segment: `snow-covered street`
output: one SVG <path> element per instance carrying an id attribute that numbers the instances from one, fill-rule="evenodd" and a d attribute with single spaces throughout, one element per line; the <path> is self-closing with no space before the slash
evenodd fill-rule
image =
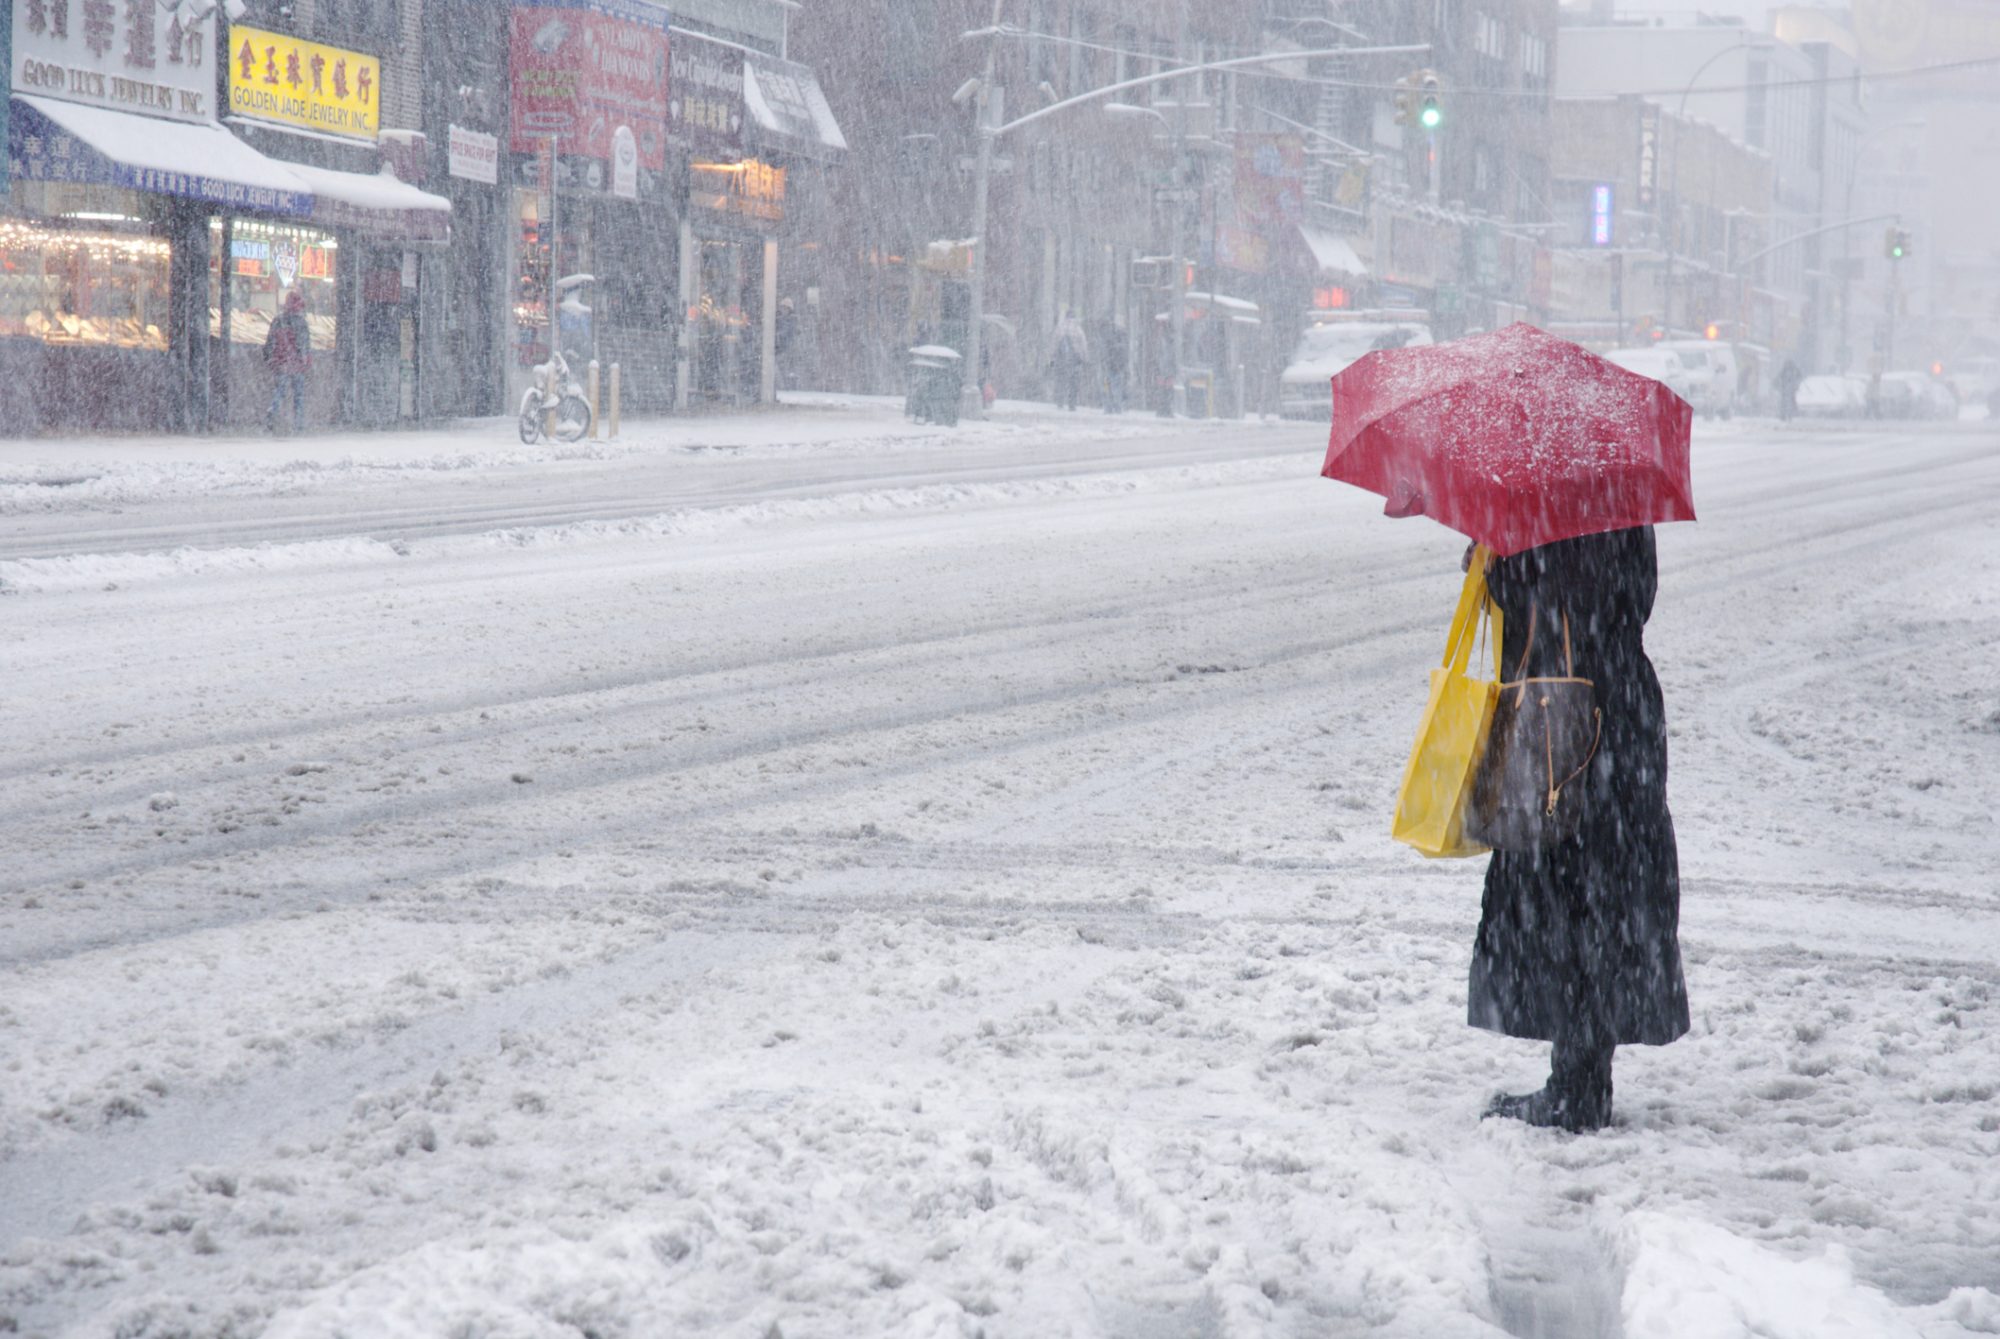
<path id="1" fill-rule="evenodd" d="M 1302 1335 L 1938 1339 L 2000 1330 L 2000 426 L 1702 424 L 1694 442 L 1699 523 L 1660 529 L 1660 596 L 1647 641 L 1668 698 L 1692 1033 L 1671 1047 L 1619 1051 L 1615 1128 L 1579 1138 L 1478 1118 L 1490 1094 L 1540 1083 L 1548 1050 L 1463 1025 L 1482 861 L 1426 862 L 1386 836 L 1395 787 L 1459 583 L 1460 538 L 1318 477 L 1324 428 L 1016 411 L 951 433 L 910 426 L 882 403 L 826 397 L 774 416 L 630 424 L 623 442 L 510 450 L 505 422 L 402 437 L 10 443 L 0 447 L 0 1334 L 273 1339 L 714 1335 L 745 1339 Z"/>

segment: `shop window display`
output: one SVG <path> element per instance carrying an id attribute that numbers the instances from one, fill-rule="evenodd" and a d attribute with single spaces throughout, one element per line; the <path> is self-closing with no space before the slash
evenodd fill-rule
<path id="1" fill-rule="evenodd" d="M 540 192 L 517 191 L 517 260 L 514 311 L 515 339 L 518 366 L 525 368 L 533 367 L 547 360 L 551 271 L 540 206 Z"/>
<path id="2" fill-rule="evenodd" d="M 513 314 L 517 366 L 526 370 L 548 360 L 549 299 L 553 273 L 565 276 L 588 273 L 592 248 L 588 213 L 580 208 L 571 214 L 566 208 L 555 229 L 560 270 L 551 272 L 550 228 L 543 214 L 548 200 L 543 192 L 524 189 L 516 192 L 516 269 Z M 575 339 L 574 332 L 565 331 L 565 339 Z"/>
<path id="3" fill-rule="evenodd" d="M 285 296 L 295 289 L 302 294 L 313 352 L 329 352 L 335 347 L 338 309 L 336 279 L 340 246 L 334 235 L 308 228 L 238 219 L 233 225 L 226 275 L 230 286 L 230 343 L 260 348 L 272 322 L 281 310 Z M 224 275 L 222 227 L 219 221 L 211 225 L 210 310 L 211 337 L 222 338 L 220 288 Z"/>
<path id="4" fill-rule="evenodd" d="M 35 340 L 45 345 L 97 347 L 165 352 L 168 347 L 166 334 L 171 248 L 165 239 L 134 234 L 57 228 L 22 220 L 0 220 L 0 336 Z"/>

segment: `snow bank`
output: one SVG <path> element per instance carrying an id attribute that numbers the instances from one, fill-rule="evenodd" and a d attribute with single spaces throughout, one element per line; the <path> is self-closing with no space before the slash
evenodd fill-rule
<path id="1" fill-rule="evenodd" d="M 2000 1333 L 2000 1297 L 1983 1289 L 1957 1288 L 1945 1302 L 1926 1308 L 1898 1308 L 1881 1291 L 1856 1282 L 1847 1250 L 1835 1243 L 1815 1257 L 1798 1261 L 1713 1225 L 1654 1211 L 1629 1214 L 1614 1231 L 1617 1254 L 1625 1275 L 1623 1314 L 1626 1339 L 1920 1339 L 1949 1327 L 1980 1333 Z"/>
<path id="2" fill-rule="evenodd" d="M 403 542 L 362 538 L 215 548 L 184 547 L 165 553 L 79 554 L 0 561 L 0 593 L 47 593 L 121 586 L 152 581 L 388 563 L 411 557 L 446 558 L 503 549 L 542 548 L 708 534 L 749 526 L 836 520 L 888 513 L 941 511 L 1263 482 L 1303 473 L 1299 456 L 1291 454 L 1218 464 L 993 483 L 941 484 L 847 492 L 827 496 L 691 509 L 616 520 L 506 528 L 475 535 Z"/>

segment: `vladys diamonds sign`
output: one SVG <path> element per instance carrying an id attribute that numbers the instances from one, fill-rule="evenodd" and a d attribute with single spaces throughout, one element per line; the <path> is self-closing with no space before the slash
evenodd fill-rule
<path id="1" fill-rule="evenodd" d="M 12 91 L 185 121 L 213 121 L 215 76 L 211 60 L 215 35 L 216 0 L 12 0 Z"/>
<path id="2" fill-rule="evenodd" d="M 513 7 L 510 50 L 511 92 L 511 149 L 518 153 L 536 153 L 553 135 L 562 153 L 608 161 L 613 155 L 614 134 L 621 125 L 630 129 L 636 142 L 638 164 L 653 172 L 663 169 L 668 103 L 668 10 L 639 0 L 536 0 Z"/>

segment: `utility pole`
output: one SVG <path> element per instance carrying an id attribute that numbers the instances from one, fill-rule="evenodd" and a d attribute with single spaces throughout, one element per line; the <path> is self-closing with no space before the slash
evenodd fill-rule
<path id="1" fill-rule="evenodd" d="M 1184 244 L 1185 204 L 1182 184 L 1186 155 L 1187 97 L 1185 88 L 1178 90 L 1173 146 L 1172 185 L 1168 201 L 1172 243 L 1172 260 L 1170 325 L 1172 349 L 1172 376 L 1170 406 L 1173 417 L 1184 417 L 1187 411 L 1184 351 L 1186 288 Z M 1174 57 L 1176 65 L 1185 65 L 1185 36 L 1188 0 L 1178 0 Z"/>
<path id="2" fill-rule="evenodd" d="M 977 147 L 973 211 L 973 234 L 968 276 L 969 298 L 969 327 L 961 393 L 963 410 L 976 418 L 985 414 L 981 361 L 983 349 L 984 289 L 987 245 L 989 186 L 993 145 L 998 129 L 994 112 L 994 79 L 1004 0 L 994 0 L 984 69 L 975 100 Z"/>

